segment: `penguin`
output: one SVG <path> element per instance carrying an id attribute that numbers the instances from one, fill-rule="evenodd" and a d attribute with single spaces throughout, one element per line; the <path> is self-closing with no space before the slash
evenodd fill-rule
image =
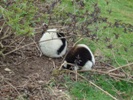
<path id="1" fill-rule="evenodd" d="M 67 48 L 67 41 L 66 41 L 64 33 L 58 32 L 57 33 L 57 29 L 47 29 L 46 32 L 45 31 L 40 39 L 39 44 L 41 50 L 43 54 L 49 57 L 54 58 L 58 58 L 63 56 L 64 55 L 65 55 Z"/>
<path id="2" fill-rule="evenodd" d="M 67 54 L 65 58 L 63 65 L 62 63 L 62 68 L 72 70 L 91 70 L 92 68 L 95 64 L 95 60 L 94 56 L 92 52 L 88 46 L 84 44 L 79 44 L 73 47 L 72 48 Z"/>

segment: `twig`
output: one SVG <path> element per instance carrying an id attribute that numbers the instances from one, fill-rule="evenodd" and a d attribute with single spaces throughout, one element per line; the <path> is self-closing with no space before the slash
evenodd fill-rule
<path id="1" fill-rule="evenodd" d="M 78 73 L 76 69 L 75 71 L 76 79 L 76 83 L 78 78 Z"/>
<path id="2" fill-rule="evenodd" d="M 5 24 L 5 21 L 1 27 L 0 34 L 2 32 Z"/>
<path id="3" fill-rule="evenodd" d="M 39 88 L 42 99 L 43 100 L 45 100 L 44 96 L 42 92 L 41 87 Z"/>
<path id="4" fill-rule="evenodd" d="M 23 63 L 29 59 L 33 57 L 28 57 L 26 58 L 22 61 L 16 64 L 12 64 L 16 66 L 17 66 Z"/>
<path id="5" fill-rule="evenodd" d="M 39 46 L 34 39 L 31 38 L 35 44 L 37 49 L 40 53 L 39 55 L 39 53 L 37 54 L 41 57 L 42 56 L 42 52 Z"/>
<path id="6" fill-rule="evenodd" d="M 16 47 L 19 47 L 25 39 L 25 36 L 19 43 Z"/>
<path id="7" fill-rule="evenodd" d="M 87 71 L 96 72 L 101 74 L 105 74 L 111 77 L 115 78 L 128 82 L 133 83 L 132 81 L 128 81 L 122 78 L 126 78 L 126 76 L 125 75 L 121 75 L 113 73 L 103 72 L 105 71 L 93 70 L 87 70 L 89 71 L 85 70 L 80 70 L 77 72 L 89 72 Z"/>
<path id="8" fill-rule="evenodd" d="M 130 81 L 119 77 L 111 76 L 109 76 L 115 79 L 117 78 L 118 79 L 123 81 L 128 82 L 133 84 L 133 81 Z"/>
<path id="9" fill-rule="evenodd" d="M 89 71 L 96 72 L 109 75 L 110 77 L 110 75 L 118 77 L 122 77 L 123 78 L 124 77 L 125 79 L 125 75 L 123 76 L 118 74 L 105 72 L 106 71 L 102 71 L 91 69 L 93 70 L 80 70 L 77 72 L 88 72 Z"/>
<path id="10" fill-rule="evenodd" d="M 100 61 L 101 64 L 102 63 L 110 67 L 115 68 L 115 67 L 109 64 L 104 62 L 105 61 Z M 99 62 L 99 61 L 95 61 L 98 62 Z"/>
<path id="11" fill-rule="evenodd" d="M 79 40 L 74 43 L 73 48 L 76 44 L 77 46 L 77 43 L 81 41 L 83 39 L 82 36 Z"/>
<path id="12" fill-rule="evenodd" d="M 119 66 L 121 65 L 117 62 L 114 52 L 112 50 L 112 54 L 114 58 L 114 59 L 118 66 Z"/>
<path id="13" fill-rule="evenodd" d="M 53 68 L 57 68 L 56 67 L 54 60 L 51 59 L 53 66 Z"/>
<path id="14" fill-rule="evenodd" d="M 113 69 L 108 71 L 108 73 L 109 73 L 116 70 L 121 69 L 121 68 L 133 65 L 133 61 L 132 63 L 127 64 Z"/>

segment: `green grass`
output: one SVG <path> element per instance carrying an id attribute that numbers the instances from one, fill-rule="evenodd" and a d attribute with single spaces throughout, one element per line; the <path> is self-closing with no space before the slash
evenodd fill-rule
<path id="1" fill-rule="evenodd" d="M 101 29 L 96 33 L 94 34 L 97 34 L 97 38 L 100 40 L 96 41 L 92 41 L 92 40 L 88 38 L 84 38 L 80 43 L 82 43 L 86 44 L 91 48 L 94 53 L 98 49 L 104 54 L 105 58 L 109 58 L 109 59 L 111 58 L 114 62 L 111 64 L 115 66 L 120 66 L 133 61 L 133 54 L 132 56 L 133 47 L 131 47 L 133 34 L 131 33 L 125 33 L 124 34 L 123 29 L 119 28 L 108 28 L 106 29 Z M 114 33 L 115 33 L 120 36 L 117 39 Z M 107 47 L 110 45 L 112 45 L 112 48 Z M 102 25 L 99 25 L 100 28 L 102 28 Z"/>
<path id="2" fill-rule="evenodd" d="M 91 35 L 92 34 L 96 34 L 98 39 L 100 40 L 96 41 L 92 41 L 90 38 L 86 38 L 79 43 L 82 43 L 87 44 L 92 50 L 94 53 L 98 48 L 104 55 L 106 60 L 108 58 L 113 60 L 112 65 L 116 66 L 120 66 L 133 61 L 133 57 L 132 53 L 133 49 L 132 45 L 133 31 L 130 32 L 130 31 L 125 32 L 124 29 L 125 28 L 121 26 L 117 27 L 113 27 L 114 22 L 117 20 L 121 20 L 120 23 L 124 23 L 133 25 L 132 10 L 133 12 L 133 1 L 129 0 L 125 3 L 125 1 L 123 0 L 113 0 L 109 1 L 108 6 L 106 0 L 95 0 L 93 1 L 89 0 L 85 0 L 84 2 L 85 4 L 84 9 L 80 9 L 80 6 L 77 4 L 72 5 L 72 2 L 70 1 L 63 1 L 63 2 L 59 7 L 59 8 L 63 7 L 67 13 L 68 12 L 74 13 L 78 15 L 79 15 L 83 13 L 88 9 L 88 10 L 93 11 L 93 9 L 92 4 L 93 6 L 96 2 L 97 3 L 101 10 L 101 12 L 100 16 L 102 16 L 107 17 L 109 22 L 113 24 L 112 25 L 111 28 L 108 23 L 105 22 L 92 24 L 93 25 L 88 26 L 92 31 Z M 80 24 L 85 21 L 82 19 L 83 18 L 79 19 L 79 24 Z M 112 12 L 110 15 L 108 12 L 109 9 L 113 11 Z M 98 31 L 95 31 L 95 27 L 99 27 Z M 116 35 L 120 36 L 117 39 Z M 112 48 L 109 48 L 109 46 L 112 46 Z M 105 29 L 104 27 L 106 26 L 107 28 Z M 109 39 L 109 41 L 105 40 L 108 39 Z M 63 9 L 62 12 L 64 11 Z"/>
<path id="3" fill-rule="evenodd" d="M 133 12 L 132 14 L 133 8 L 133 4 L 132 6 L 133 2 L 132 0 L 127 0 L 126 2 L 123 0 L 108 0 L 109 2 L 109 3 L 107 6 L 106 3 L 104 0 L 101 1 L 99 0 L 100 9 L 101 8 L 103 9 L 101 10 L 103 14 L 103 16 L 105 16 L 109 18 L 111 20 L 109 21 L 114 21 L 115 19 L 120 20 L 122 20 L 122 22 L 127 23 L 133 24 L 132 23 L 133 21 L 131 21 L 132 17 L 130 16 L 133 16 Z M 112 13 L 109 15 L 107 11 L 108 10 L 112 10 Z"/>
<path id="4" fill-rule="evenodd" d="M 9 26 L 13 29 L 15 33 L 20 35 L 24 34 L 33 35 L 34 33 L 34 29 L 33 27 L 35 23 L 37 20 L 34 19 L 34 17 L 36 13 L 37 9 L 34 5 L 32 1 L 28 1 L 24 0 L 23 2 L 20 0 L 18 0 L 14 2 L 8 6 L 5 5 L 9 2 L 5 0 L 3 0 L 1 1 L 0 2 L 2 5 L 0 7 L 0 15 L 3 15 L 4 19 Z"/>
<path id="5" fill-rule="evenodd" d="M 84 82 L 74 82 L 74 83 L 70 85 L 74 86 L 70 89 L 70 92 L 73 96 L 74 94 L 73 99 L 82 100 L 97 100 L 101 98 L 103 100 L 112 100 L 112 99 L 104 94 L 104 93 L 97 89 L 93 87 L 88 85 L 88 83 Z"/>
<path id="6" fill-rule="evenodd" d="M 133 96 L 131 95 L 133 95 L 132 91 L 133 91 L 132 85 L 133 85 L 132 83 L 129 83 L 125 81 L 115 80 L 105 75 L 101 75 L 93 74 L 95 75 L 91 76 L 91 81 L 93 82 L 100 87 L 106 91 L 108 91 L 108 93 L 112 94 L 112 95 L 120 100 L 132 100 Z M 65 81 L 65 87 L 66 85 L 70 92 L 70 93 L 72 96 L 72 100 L 112 100 L 112 98 L 107 95 L 103 92 L 97 88 L 91 85 L 86 81 L 85 80 L 81 80 L 76 82 L 76 81 L 74 82 L 70 80 L 70 76 L 66 76 L 65 79 L 66 83 Z M 87 74 L 84 76 L 89 75 L 91 74 Z"/>
<path id="7" fill-rule="evenodd" d="M 105 22 L 98 23 L 94 23 L 88 26 L 91 30 L 91 35 L 95 34 L 98 40 L 94 39 L 93 41 L 90 37 L 84 37 L 84 39 L 79 43 L 83 43 L 89 46 L 93 52 L 94 53 L 98 50 L 102 53 L 103 59 L 100 59 L 104 62 L 105 61 L 110 61 L 112 65 L 116 67 L 124 65 L 133 61 L 133 46 L 131 46 L 133 43 L 133 31 L 126 30 L 128 31 L 124 32 L 125 28 L 130 28 L 126 26 L 124 27 L 121 25 L 125 24 L 129 24 L 133 25 L 133 4 L 132 6 L 133 2 L 132 0 L 123 1 L 125 0 L 84 0 L 85 5 L 84 9 L 79 9 L 79 5 L 74 4 L 73 6 L 71 1 L 63 1 L 61 5 L 59 7 L 60 9 L 63 8 L 65 9 L 65 12 L 70 12 L 74 14 L 81 15 L 87 10 L 91 11 L 90 12 L 94 10 L 93 6 L 92 5 L 96 3 L 97 3 L 101 10 L 100 16 L 109 18 L 108 19 L 108 23 L 109 21 L 112 25 L 110 27 L 109 24 Z M 128 78 L 127 81 L 125 81 L 115 80 L 105 75 L 93 75 L 93 82 L 117 98 L 121 100 L 133 100 L 133 94 L 132 83 L 128 82 Z M 81 80 L 78 82 L 74 82 L 70 80 L 67 79 L 66 84 L 69 88 L 69 89 L 71 96 L 72 94 L 73 100 L 112 100 L 111 98 L 93 86 L 90 85 L 86 82 Z M 133 74 L 133 70 L 132 69 L 128 67 L 129 68 L 124 69 L 124 71 L 131 75 Z M 113 24 L 118 20 L 120 20 L 120 22 L 118 23 L 122 24 L 118 27 L 113 26 Z M 83 18 L 77 20 L 80 25 L 85 19 L 86 18 L 82 19 Z M 97 26 L 99 30 L 95 31 L 95 29 Z M 70 21 L 65 19 L 66 23 Z M 106 1 L 109 1 L 108 6 Z M 109 11 L 110 9 L 111 13 L 109 14 L 108 10 Z M 131 27 L 130 30 L 132 30 Z M 63 14 L 63 9 L 62 12 Z M 57 10 L 56 13 L 58 12 Z"/>
<path id="8" fill-rule="evenodd" d="M 96 3 L 98 3 L 99 8 L 100 7 L 102 15 L 101 13 L 101 15 L 108 18 L 110 20 L 108 21 L 115 22 L 115 20 L 122 20 L 122 22 L 127 23 L 128 23 L 132 24 L 133 22 L 132 18 L 133 14 L 132 11 L 133 13 L 133 1 L 131 0 L 126 0 L 128 1 L 122 0 L 92 0 L 94 1 L 90 0 L 84 0 L 85 5 L 84 9 L 79 9 L 80 6 L 75 3 L 73 6 L 72 3 L 70 0 L 65 1 L 67 0 L 63 0 L 63 2 L 60 6 L 60 8 L 64 9 L 62 8 L 64 8 L 66 12 L 70 12 L 74 13 L 79 14 L 86 11 L 86 10 L 90 11 L 94 10 L 93 9 L 92 5 Z M 109 12 L 107 11 L 111 10 L 111 11 L 110 15 Z M 107 1 L 109 2 L 107 6 Z"/>

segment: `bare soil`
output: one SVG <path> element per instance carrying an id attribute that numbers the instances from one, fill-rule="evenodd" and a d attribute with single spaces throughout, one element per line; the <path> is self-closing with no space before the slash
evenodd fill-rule
<path id="1" fill-rule="evenodd" d="M 53 77 L 52 74 L 52 70 L 57 68 L 60 66 L 62 59 L 63 58 L 56 59 L 52 59 L 47 57 L 43 55 L 40 58 L 40 53 L 38 49 L 37 44 L 36 45 L 34 44 L 20 50 L 22 52 L 20 56 L 18 52 L 19 51 L 14 52 L 11 54 L 6 58 L 0 60 L 4 60 L 1 62 L 6 62 L 1 65 L 0 68 L 0 100 L 6 100 L 8 99 L 13 100 L 17 99 L 24 100 L 22 99 L 31 100 L 59 100 L 59 97 L 61 98 L 63 97 L 58 96 L 60 95 L 62 96 L 63 91 L 62 93 L 58 88 L 51 89 L 51 90 L 47 87 L 50 82 L 50 79 L 51 81 Z M 29 43 L 32 42 L 30 38 L 26 38 L 26 42 L 25 40 L 22 44 L 26 44 L 29 40 Z M 37 34 L 37 39 L 35 36 L 35 41 L 38 41 L 39 39 L 39 34 Z M 62 100 L 66 100 L 67 99 L 60 99 Z M 54 93 L 50 91 L 55 91 Z"/>
<path id="2" fill-rule="evenodd" d="M 0 39 L 3 37 L 6 31 L 9 33 L 11 32 L 11 34 L 6 34 L 9 36 L 3 40 L 0 40 L 0 44 L 1 42 L 3 44 L 5 49 L 3 53 L 7 55 L 5 56 L 1 56 L 0 54 L 0 100 L 70 100 L 68 95 L 67 96 L 63 90 L 56 87 L 52 87 L 48 84 L 52 84 L 53 80 L 52 71 L 60 66 L 61 62 L 62 62 L 62 58 L 56 59 L 49 58 L 45 56 L 44 55 L 40 56 L 41 53 L 38 46 L 38 42 L 42 34 L 41 35 L 42 30 L 39 30 L 39 31 L 36 35 L 32 37 L 24 36 L 15 36 L 13 32 L 10 28 L 9 26 L 5 25 L 3 18 L 1 18 L 0 21 L 0 26 L 2 26 L 2 29 L 0 29 Z M 35 4 L 40 8 L 40 12 L 43 12 L 46 8 L 42 6 L 43 4 L 39 3 L 39 2 Z M 41 26 L 43 22 L 38 22 L 36 27 L 40 27 Z M 38 13 L 36 17 L 41 17 L 40 13 Z M 2 49 L 0 45 L 0 52 L 3 48 Z"/>

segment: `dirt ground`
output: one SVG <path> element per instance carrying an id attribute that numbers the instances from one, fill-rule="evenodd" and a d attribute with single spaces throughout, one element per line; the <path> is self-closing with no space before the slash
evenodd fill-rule
<path id="1" fill-rule="evenodd" d="M 61 88 L 53 87 L 54 88 L 49 87 L 49 84 L 52 84 L 53 77 L 52 74 L 53 69 L 55 69 L 59 67 L 62 61 L 62 58 L 56 59 L 52 59 L 45 56 L 44 55 L 40 56 L 40 51 L 37 43 L 34 42 L 38 42 L 41 36 L 42 35 L 40 29 L 39 31 L 34 37 L 22 36 L 18 36 L 10 35 L 9 37 L 2 41 L 6 49 L 4 53 L 9 53 L 4 57 L 0 56 L 0 100 L 70 100 L 70 98 Z M 0 22 L 0 26 L 2 26 L 2 31 L 0 28 L 0 39 L 3 35 L 5 31 L 6 32 L 8 28 L 10 32 L 10 28 L 6 24 L 4 27 L 4 21 L 1 17 Z M 43 12 L 45 9 L 45 7 L 41 6 L 46 4 L 37 3 L 37 6 L 40 7 L 40 12 Z M 40 25 L 44 22 L 40 22 L 39 24 L 38 22 L 36 27 L 40 27 Z M 16 50 L 12 52 L 15 48 L 20 48 Z M 40 16 L 38 12 L 38 17 Z M 1 50 L 1 45 L 0 48 Z"/>
<path id="2" fill-rule="evenodd" d="M 24 99 L 29 100 L 67 100 L 65 99 L 59 99 L 60 96 L 62 96 L 63 91 L 56 88 L 50 90 L 47 86 L 52 78 L 53 78 L 52 74 L 52 70 L 59 67 L 61 63 L 62 59 L 63 58 L 56 59 L 52 59 L 47 57 L 43 55 L 40 58 L 40 53 L 38 49 L 37 50 L 37 45 L 33 45 L 26 47 L 26 49 L 21 49 L 22 54 L 18 56 L 18 52 L 14 53 L 16 52 L 13 53 L 7 58 L 4 60 L 3 58 L 3 62 L 6 61 L 0 67 L 0 100 L 13 100 L 17 99 L 22 100 Z M 35 36 L 35 41 L 39 41 L 39 37 L 36 38 Z M 26 40 L 26 42 L 31 42 L 31 39 L 27 40 L 29 41 Z M 56 92 L 51 92 L 51 91 L 55 91 Z M 25 44 L 25 42 L 24 43 L 21 44 Z M 36 35 L 38 36 L 38 34 Z"/>

